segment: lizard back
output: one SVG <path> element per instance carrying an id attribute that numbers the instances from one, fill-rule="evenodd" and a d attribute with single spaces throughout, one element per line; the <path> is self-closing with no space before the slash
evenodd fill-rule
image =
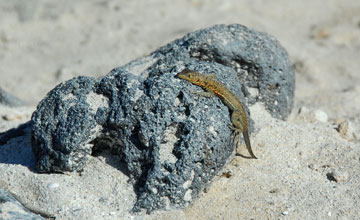
<path id="1" fill-rule="evenodd" d="M 222 84 L 216 80 L 214 76 L 205 75 L 198 72 L 193 71 L 186 69 L 176 75 L 180 78 L 188 81 L 195 85 L 199 86 L 208 91 L 210 91 L 217 95 L 224 103 L 224 104 L 228 106 L 228 108 L 234 111 L 238 110 L 242 112 L 242 117 L 246 117 L 245 111 L 242 104 L 235 94 L 232 92 Z M 247 125 L 247 121 L 246 119 L 246 123 Z"/>

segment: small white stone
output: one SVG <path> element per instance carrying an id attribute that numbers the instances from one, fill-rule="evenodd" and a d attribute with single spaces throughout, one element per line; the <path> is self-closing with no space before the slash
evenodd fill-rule
<path id="1" fill-rule="evenodd" d="M 324 111 L 320 110 L 315 110 L 314 113 L 315 119 L 321 122 L 327 122 L 328 118 L 328 116 Z"/>
<path id="2" fill-rule="evenodd" d="M 280 214 L 284 215 L 288 215 L 290 213 L 287 211 L 285 211 Z"/>
<path id="3" fill-rule="evenodd" d="M 52 190 L 58 188 L 60 185 L 59 184 L 55 182 L 56 183 L 51 183 L 47 185 L 48 188 Z"/>
<path id="4" fill-rule="evenodd" d="M 184 196 L 184 200 L 189 202 L 190 200 L 191 202 L 192 196 L 191 197 L 192 190 L 188 190 L 188 192 L 187 190 Z"/>

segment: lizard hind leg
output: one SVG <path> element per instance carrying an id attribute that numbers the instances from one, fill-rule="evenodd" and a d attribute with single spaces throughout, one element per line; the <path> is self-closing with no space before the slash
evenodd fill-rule
<path id="1" fill-rule="evenodd" d="M 241 130 L 235 128 L 234 126 L 229 127 L 233 129 L 233 133 L 231 139 L 231 144 L 234 144 L 235 146 L 235 155 L 247 158 L 252 158 L 257 159 L 257 158 L 254 154 L 252 150 L 248 134 L 248 131 L 241 132 Z M 244 138 L 245 144 L 246 147 L 251 157 L 245 156 L 239 153 L 238 152 L 238 147 L 240 143 L 240 134 L 242 133 Z"/>

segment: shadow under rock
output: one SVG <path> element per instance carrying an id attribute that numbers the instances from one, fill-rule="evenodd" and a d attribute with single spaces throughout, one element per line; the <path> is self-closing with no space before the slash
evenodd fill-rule
<path id="1" fill-rule="evenodd" d="M 29 121 L 23 124 L 22 124 L 16 128 L 14 128 L 0 134 L 0 163 L 13 164 L 17 164 L 25 166 L 29 168 L 32 172 L 36 172 L 35 169 L 35 159 L 34 154 L 31 147 L 31 133 L 30 135 L 31 127 L 31 121 Z"/>
<path id="2" fill-rule="evenodd" d="M 90 143 L 94 146 L 92 150 L 91 156 L 98 158 L 102 157 L 103 159 L 104 157 L 104 162 L 118 170 L 124 174 L 129 177 L 131 176 L 131 172 L 128 169 L 125 162 L 122 159 L 118 152 L 111 148 L 111 141 L 106 141 L 106 139 L 102 138 L 97 138 Z"/>
<path id="3" fill-rule="evenodd" d="M 27 122 L 22 124 L 17 127 L 4 132 L 0 133 L 0 163 L 8 164 L 21 165 L 25 166 L 33 172 L 38 173 L 38 172 L 35 168 L 35 156 L 32 150 L 31 143 L 31 127 L 32 121 Z M 126 164 L 121 159 L 117 152 L 113 152 L 108 144 L 104 144 L 107 142 L 102 142 L 100 138 L 94 140 L 94 141 L 90 143 L 96 145 L 92 150 L 91 156 L 96 157 L 104 157 L 104 162 L 117 169 L 126 175 L 130 177 L 130 172 L 127 168 Z"/>

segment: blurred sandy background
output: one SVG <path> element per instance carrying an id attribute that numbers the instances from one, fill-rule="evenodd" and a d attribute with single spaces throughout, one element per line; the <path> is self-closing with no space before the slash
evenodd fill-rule
<path id="1" fill-rule="evenodd" d="M 183 211 L 161 213 L 152 218 L 223 219 L 355 219 L 360 208 L 360 147 L 359 143 L 360 129 L 360 0 L 307 0 L 299 1 L 277 0 L 273 1 L 257 0 L 199 0 L 169 1 L 163 0 L 79 1 L 63 0 L 59 1 L 43 0 L 24 1 L 20 0 L 0 0 L 0 87 L 28 103 L 28 107 L 15 109 L 0 107 L 1 132 L 28 120 L 37 103 L 57 84 L 78 75 L 99 77 L 106 74 L 113 68 L 145 55 L 189 32 L 216 24 L 239 23 L 256 30 L 266 32 L 276 37 L 286 49 L 296 68 L 295 106 L 289 121 L 284 122 L 272 119 L 255 107 L 251 108 L 253 118 L 259 127 L 252 137 L 255 150 L 262 154 L 258 162 L 243 160 L 231 163 L 224 169 L 233 173 L 230 179 L 218 177 L 209 192 L 204 194 L 193 206 Z M 9 182 L 18 179 L 18 172 L 23 172 L 32 177 L 40 178 L 43 184 L 48 177 L 39 177 L 19 164 L 0 164 L 0 169 Z M 44 209 L 60 213 L 61 219 L 90 218 L 98 215 L 76 215 L 64 206 L 60 208 L 55 205 Z M 103 219 L 133 219 L 132 215 L 120 214 L 116 211 Z M 13 183 L 12 190 L 25 193 L 20 184 Z M 84 212 L 108 212 L 100 209 L 85 209 Z M 36 198 L 29 195 L 28 200 L 36 203 Z M 330 181 L 330 174 L 340 181 Z M 32 179 L 30 184 L 39 184 Z M 271 179 L 273 186 L 266 184 Z M 96 192 L 95 186 L 89 192 Z M 66 180 L 56 180 L 65 184 Z M 39 201 L 38 206 L 46 204 Z M 8 170 L 17 170 L 9 174 Z M 68 191 L 75 190 L 69 186 Z"/>
<path id="2" fill-rule="evenodd" d="M 298 63 L 296 101 L 308 103 L 316 100 L 317 105 L 331 104 L 332 106 L 341 101 L 335 97 L 344 90 L 348 90 L 359 82 L 360 12 L 360 2 L 356 0 L 332 0 L 287 1 L 283 0 L 269 1 L 232 1 L 228 0 L 210 1 L 193 0 L 183 1 L 140 1 L 72 1 L 68 0 L 58 1 L 43 0 L 23 1 L 8 1 L 2 0 L 0 4 L 0 87 L 34 105 L 43 98 L 45 94 L 57 84 L 74 76 L 80 75 L 99 76 L 108 73 L 112 68 L 125 64 L 134 59 L 147 54 L 161 46 L 189 32 L 216 24 L 240 23 L 256 30 L 267 32 L 275 36 L 288 51 L 293 62 Z M 330 102 L 318 96 L 332 92 L 336 100 Z"/>

